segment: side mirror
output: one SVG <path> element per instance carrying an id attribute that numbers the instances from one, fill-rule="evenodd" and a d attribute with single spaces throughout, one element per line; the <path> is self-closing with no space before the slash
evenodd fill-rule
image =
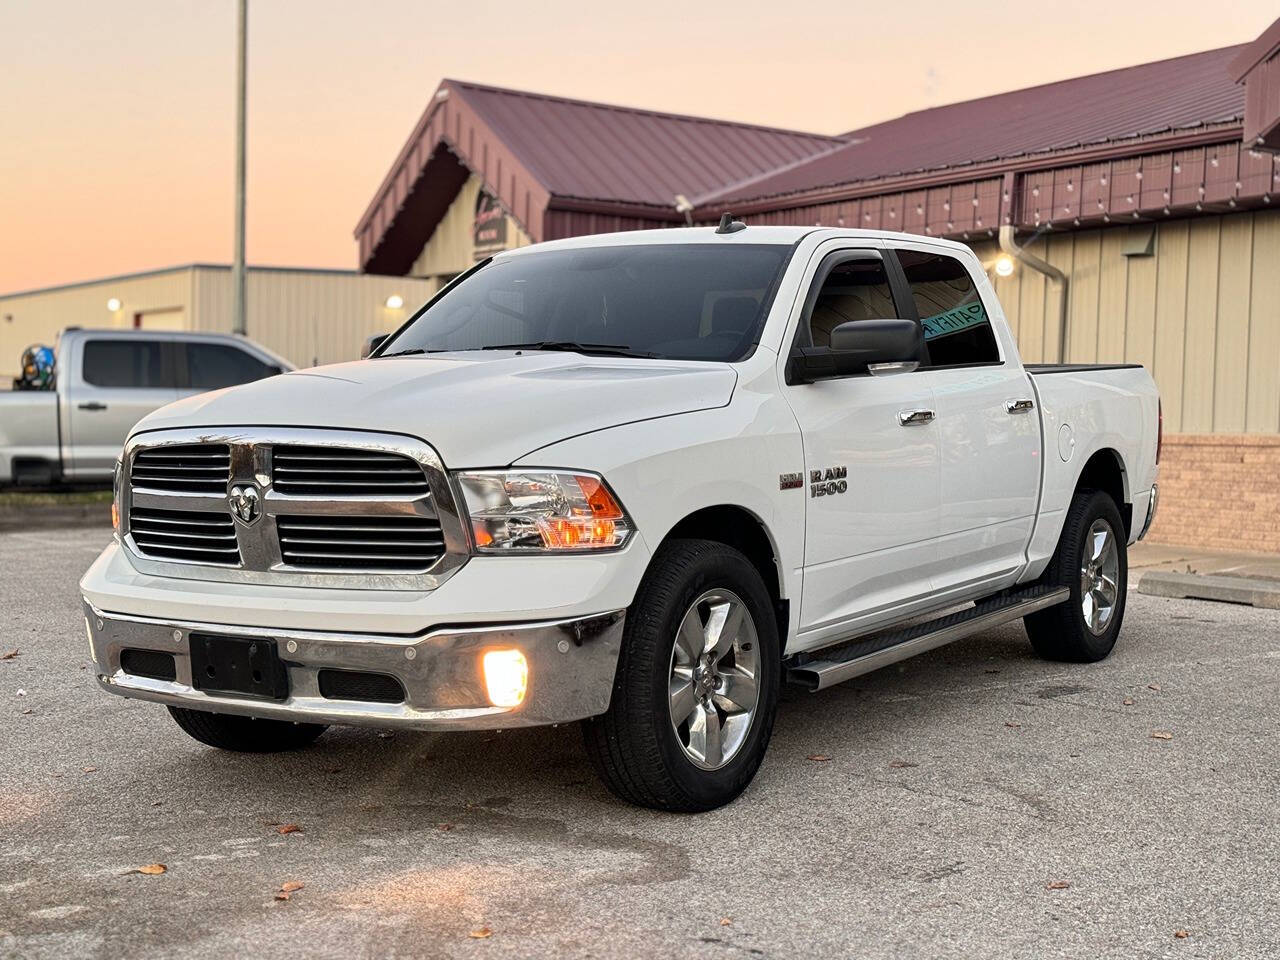
<path id="1" fill-rule="evenodd" d="M 842 323 L 831 331 L 831 347 L 797 347 L 791 354 L 789 383 L 808 383 L 820 379 L 848 376 L 863 373 L 875 365 L 918 362 L 924 354 L 923 330 L 918 322 L 907 319 L 875 319 Z"/>
<path id="2" fill-rule="evenodd" d="M 379 348 L 384 341 L 388 338 L 389 334 L 383 333 L 371 336 L 366 339 L 363 346 L 361 354 L 361 359 L 368 358 L 373 352 Z"/>

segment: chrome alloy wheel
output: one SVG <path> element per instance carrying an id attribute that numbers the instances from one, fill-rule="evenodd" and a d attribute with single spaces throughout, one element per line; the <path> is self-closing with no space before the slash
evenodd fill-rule
<path id="1" fill-rule="evenodd" d="M 744 744 L 754 721 L 759 700 L 759 647 L 755 623 L 743 600 L 728 590 L 714 589 L 697 598 L 686 612 L 678 628 L 671 659 L 669 687 L 670 720 L 687 759 L 703 770 L 717 770 L 731 761 Z"/>
<path id="2" fill-rule="evenodd" d="M 1097 637 L 1105 632 L 1115 612 L 1119 588 L 1119 547 L 1112 526 L 1104 519 L 1097 519 L 1092 523 L 1085 540 L 1081 563 L 1080 586 L 1082 613 L 1089 630 Z"/>

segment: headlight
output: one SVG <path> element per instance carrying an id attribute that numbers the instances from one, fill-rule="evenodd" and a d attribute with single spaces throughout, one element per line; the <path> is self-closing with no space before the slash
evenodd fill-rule
<path id="1" fill-rule="evenodd" d="M 477 551 L 485 553 L 515 553 L 607 550 L 624 546 L 633 528 L 621 505 L 600 476 L 588 473 L 535 470 L 461 472 L 455 475 L 464 495 Z"/>

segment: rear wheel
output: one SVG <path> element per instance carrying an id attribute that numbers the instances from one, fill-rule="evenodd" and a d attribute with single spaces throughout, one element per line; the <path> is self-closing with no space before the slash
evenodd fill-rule
<path id="1" fill-rule="evenodd" d="M 1035 652 L 1046 659 L 1073 662 L 1095 662 L 1106 657 L 1113 648 L 1123 620 L 1127 589 L 1127 550 L 1125 530 L 1117 505 L 1107 493 L 1086 489 L 1076 493 L 1070 505 L 1057 549 L 1044 577 L 1044 583 L 1069 587 L 1071 596 L 1062 604 L 1028 615 L 1023 621 Z"/>
<path id="2" fill-rule="evenodd" d="M 207 712 L 168 706 L 169 712 L 180 727 L 195 740 L 210 746 L 230 751 L 263 753 L 295 750 L 309 745 L 328 728 L 322 724 L 298 723 Z"/>
<path id="3" fill-rule="evenodd" d="M 582 724 L 587 752 L 602 781 L 618 796 L 638 805 L 674 811 L 697 812 L 721 806 L 741 794 L 758 769 L 771 735 L 780 679 L 780 656 L 778 634 L 770 596 L 757 570 L 744 555 L 722 544 L 700 540 L 678 540 L 665 545 L 656 556 L 630 610 L 609 711 Z"/>

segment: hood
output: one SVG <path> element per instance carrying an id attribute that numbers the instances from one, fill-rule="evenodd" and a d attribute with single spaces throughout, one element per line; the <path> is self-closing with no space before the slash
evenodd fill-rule
<path id="1" fill-rule="evenodd" d="M 287 373 L 249 384 L 194 396 L 169 405 L 142 419 L 133 432 L 180 427 L 282 426 L 342 428 L 397 433 L 421 438 L 434 446 L 449 468 L 504 466 L 539 448 L 566 438 L 621 424 L 728 405 L 737 378 L 727 364 L 584 356 L 571 353 L 472 352 L 365 360 Z"/>

